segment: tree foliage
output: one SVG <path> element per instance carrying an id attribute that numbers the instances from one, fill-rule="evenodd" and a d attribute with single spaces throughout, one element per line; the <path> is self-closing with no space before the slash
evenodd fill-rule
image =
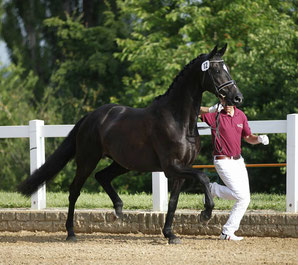
<path id="1" fill-rule="evenodd" d="M 23 125 L 25 120 L 27 123 L 29 119 L 34 119 L 35 114 L 33 109 L 31 107 L 32 94 L 28 88 L 34 86 L 38 79 L 31 71 L 25 80 L 20 77 L 25 69 L 12 65 L 7 68 L 1 68 L 0 73 L 1 78 L 0 83 L 1 92 L 0 99 L 0 117 L 1 125 Z M 15 187 L 21 177 L 27 177 L 29 172 L 23 170 L 29 166 L 28 145 L 28 139 L 0 139 L 0 158 L 1 170 L 0 187 L 9 190 L 14 190 L 10 188 Z"/>
<path id="2" fill-rule="evenodd" d="M 84 114 L 103 104 L 115 101 L 119 98 L 122 86 L 121 81 L 126 64 L 121 64 L 120 61 L 113 57 L 113 53 L 119 50 L 116 45 L 115 37 L 125 35 L 125 26 L 115 20 L 115 15 L 107 5 L 107 10 L 102 14 L 103 18 L 102 25 L 91 27 L 85 27 L 82 23 L 82 15 L 76 18 L 67 16 L 65 21 L 58 18 L 45 19 L 45 25 L 50 28 L 55 28 L 57 33 L 58 46 L 61 50 L 63 55 L 62 59 L 56 61 L 57 69 L 52 73 L 51 82 L 55 94 L 59 101 L 65 122 L 68 121 L 75 122 Z"/>

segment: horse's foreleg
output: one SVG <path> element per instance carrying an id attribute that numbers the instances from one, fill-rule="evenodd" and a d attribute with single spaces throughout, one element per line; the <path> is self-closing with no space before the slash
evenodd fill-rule
<path id="1" fill-rule="evenodd" d="M 214 204 L 209 186 L 209 180 L 208 176 L 204 173 L 200 171 L 196 170 L 192 168 L 181 167 L 178 165 L 171 165 L 173 166 L 168 166 L 165 172 L 168 177 L 172 177 L 174 180 L 173 188 L 170 199 L 166 221 L 163 231 L 164 236 L 169 239 L 170 244 L 180 243 L 180 241 L 173 233 L 171 228 L 175 211 L 176 210 L 179 194 L 183 183 L 186 178 L 194 178 L 199 180 L 203 185 L 205 189 L 205 205 L 206 209 L 202 212 L 200 218 L 204 221 L 209 220 L 211 217 L 212 211 L 214 207 Z"/>
<path id="2" fill-rule="evenodd" d="M 111 184 L 111 181 L 116 177 L 129 171 L 129 170 L 124 168 L 115 162 L 114 161 L 111 165 L 104 169 L 96 173 L 95 176 L 96 180 L 98 181 L 109 196 L 113 203 L 115 211 L 117 217 L 120 218 L 123 216 L 122 210 L 123 206 L 123 202 L 122 201 L 114 189 Z"/>
<path id="3" fill-rule="evenodd" d="M 163 233 L 166 239 L 167 237 L 169 241 L 169 244 L 180 244 L 181 242 L 179 238 L 172 232 L 172 225 L 175 212 L 176 209 L 181 188 L 185 180 L 186 179 L 182 179 L 176 178 L 175 177 L 172 190 L 168 207 L 168 213 L 167 211 L 166 221 L 163 229 Z"/>
<path id="4" fill-rule="evenodd" d="M 214 202 L 211 193 L 209 185 L 210 182 L 208 177 L 204 172 L 198 171 L 197 174 L 197 176 L 199 180 L 204 187 L 205 191 L 205 200 L 204 207 L 205 205 L 205 210 L 201 212 L 200 219 L 200 221 L 204 222 L 209 220 L 210 219 L 212 215 L 212 211 L 214 207 Z"/>

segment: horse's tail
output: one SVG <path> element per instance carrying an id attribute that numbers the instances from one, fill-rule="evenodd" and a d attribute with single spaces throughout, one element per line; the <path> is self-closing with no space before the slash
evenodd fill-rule
<path id="1" fill-rule="evenodd" d="M 33 172 L 33 174 L 31 175 L 18 186 L 18 191 L 24 195 L 29 196 L 37 190 L 39 186 L 46 182 L 47 182 L 54 178 L 58 172 L 62 170 L 67 163 L 74 157 L 76 150 L 76 137 L 78 130 L 83 120 L 88 116 L 84 116 L 82 119 L 77 122 L 75 126 L 61 144 L 42 166 Z"/>

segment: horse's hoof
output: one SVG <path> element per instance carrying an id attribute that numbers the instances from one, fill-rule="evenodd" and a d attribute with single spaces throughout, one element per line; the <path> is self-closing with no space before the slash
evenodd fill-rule
<path id="1" fill-rule="evenodd" d="M 123 219 L 123 215 L 124 216 L 122 212 L 121 213 L 117 213 L 116 211 L 115 215 L 117 219 Z"/>
<path id="2" fill-rule="evenodd" d="M 124 215 L 123 216 L 122 207 L 121 209 L 117 209 L 116 207 L 115 211 L 115 215 L 116 219 L 122 219 Z"/>
<path id="3" fill-rule="evenodd" d="M 200 215 L 200 222 L 205 223 L 209 220 L 210 220 L 211 216 L 211 212 L 209 215 L 206 211 L 202 211 Z"/>
<path id="4" fill-rule="evenodd" d="M 72 235 L 73 236 L 67 236 L 66 240 L 67 242 L 71 242 L 76 243 L 77 241 L 77 240 L 76 236 Z"/>
<path id="5" fill-rule="evenodd" d="M 173 238 L 170 238 L 168 242 L 170 244 L 181 244 L 181 240 L 177 237 Z"/>
<path id="6" fill-rule="evenodd" d="M 120 212 L 114 212 L 113 219 L 113 221 L 115 221 L 119 219 L 123 219 L 123 213 L 122 212 L 118 213 Z"/>

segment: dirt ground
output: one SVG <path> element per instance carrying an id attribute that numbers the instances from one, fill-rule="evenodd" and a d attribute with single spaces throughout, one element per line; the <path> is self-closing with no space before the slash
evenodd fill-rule
<path id="1" fill-rule="evenodd" d="M 37 264 L 113 264 L 121 265 L 166 264 L 181 264 L 185 265 L 204 264 L 298 264 L 298 238 L 268 238 L 246 237 L 242 242 L 224 241 L 220 241 L 217 237 L 211 236 L 181 236 L 182 240 L 182 245 L 168 245 L 166 240 L 160 235 L 126 234 L 105 234 L 101 233 L 87 234 L 78 234 L 78 243 L 69 243 L 65 241 L 66 233 L 22 232 L 14 233 L 4 232 L 0 232 L 0 264 L 28 264 L 32 265 Z"/>

